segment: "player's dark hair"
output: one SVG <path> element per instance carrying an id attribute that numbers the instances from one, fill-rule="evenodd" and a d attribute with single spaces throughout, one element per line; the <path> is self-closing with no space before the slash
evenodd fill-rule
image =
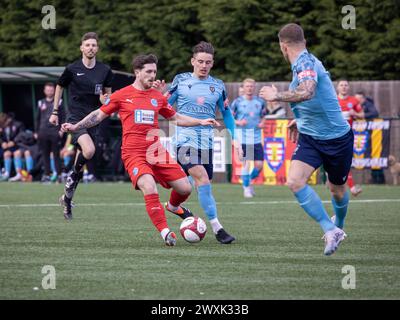
<path id="1" fill-rule="evenodd" d="M 213 55 L 214 55 L 214 48 L 211 43 L 205 42 L 206 41 L 201 41 L 201 42 L 194 46 L 192 50 L 194 56 L 199 53 L 207 53 Z"/>
<path id="2" fill-rule="evenodd" d="M 47 86 L 55 88 L 55 84 L 51 82 L 46 82 L 44 85 L 44 87 L 49 87 Z"/>
<path id="3" fill-rule="evenodd" d="M 83 35 L 81 39 L 81 43 L 82 43 L 87 40 L 91 39 L 95 39 L 98 43 L 99 39 L 98 41 L 98 35 L 94 32 L 88 32 Z"/>
<path id="4" fill-rule="evenodd" d="M 152 54 L 142 54 L 135 57 L 132 62 L 132 67 L 133 71 L 143 69 L 144 65 L 147 64 L 152 64 L 152 63 L 156 64 L 158 63 L 158 59 L 156 55 Z"/>
<path id="5" fill-rule="evenodd" d="M 360 90 L 361 91 L 357 91 L 356 94 L 357 95 L 362 95 L 363 97 L 367 97 L 366 96 L 364 91 Z"/>
<path id="6" fill-rule="evenodd" d="M 293 23 L 288 23 L 290 24 L 287 24 L 281 28 L 278 34 L 279 39 L 281 42 L 292 43 L 302 43 L 305 41 L 304 32 L 301 26 L 297 24 Z"/>

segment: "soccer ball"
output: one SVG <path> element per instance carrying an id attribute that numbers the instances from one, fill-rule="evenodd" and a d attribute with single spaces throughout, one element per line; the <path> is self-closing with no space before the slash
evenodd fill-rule
<path id="1" fill-rule="evenodd" d="M 196 243 L 201 241 L 204 237 L 206 233 L 207 229 L 207 227 L 205 223 L 200 217 L 195 216 L 193 217 L 189 217 L 183 220 L 180 227 L 180 232 L 182 236 L 187 242 L 192 243 Z"/>

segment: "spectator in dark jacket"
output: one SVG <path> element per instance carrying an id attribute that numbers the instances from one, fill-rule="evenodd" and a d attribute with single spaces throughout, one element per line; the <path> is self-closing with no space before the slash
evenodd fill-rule
<path id="1" fill-rule="evenodd" d="M 367 120 L 371 120 L 380 116 L 374 104 L 374 102 L 372 98 L 366 97 L 365 93 L 363 91 L 359 91 L 358 93 L 357 91 L 355 98 L 359 101 L 361 106 L 362 106 L 364 113 L 364 118 Z M 383 171 L 383 169 L 371 169 L 371 182 L 375 184 L 384 184 L 385 182 L 385 177 Z"/>
<path id="2" fill-rule="evenodd" d="M 39 147 L 42 153 L 44 168 L 44 174 L 42 178 L 42 182 L 47 183 L 51 181 L 50 175 L 52 166 L 56 170 L 53 173 L 52 181 L 55 181 L 61 174 L 61 162 L 60 157 L 61 141 L 62 134 L 60 130 L 60 125 L 55 126 L 48 121 L 52 113 L 54 100 L 55 86 L 53 83 L 46 83 L 44 86 L 44 90 L 45 98 L 38 101 L 38 106 L 36 124 L 35 133 L 36 131 Z M 61 107 L 59 123 L 63 123 L 65 116 Z M 50 165 L 52 161 L 54 165 Z M 60 105 L 62 102 L 60 99 Z M 50 155 L 52 152 L 52 158 Z"/>
<path id="3" fill-rule="evenodd" d="M 376 118 L 380 115 L 379 114 L 374 104 L 374 102 L 372 98 L 366 97 L 364 92 L 362 91 L 358 91 L 355 96 L 356 98 L 359 102 L 363 109 L 364 113 L 364 117 L 367 121 L 368 120 L 375 118 Z"/>

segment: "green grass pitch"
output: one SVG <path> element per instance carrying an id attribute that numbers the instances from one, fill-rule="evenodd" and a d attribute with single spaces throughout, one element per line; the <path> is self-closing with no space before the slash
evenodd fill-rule
<path id="1" fill-rule="evenodd" d="M 133 190 L 130 184 L 97 184 L 79 185 L 75 200 L 74 218 L 72 222 L 65 222 L 57 200 L 62 191 L 63 185 L 18 184 L 0 183 L 0 299 L 263 299 L 400 299 L 400 188 L 385 186 L 365 186 L 360 198 L 352 198 L 345 228 L 348 237 L 332 257 L 323 256 L 322 230 L 302 210 L 286 187 L 256 187 L 256 198 L 243 199 L 241 185 L 215 184 L 213 188 L 218 207 L 220 220 L 228 231 L 238 238 L 233 245 L 222 245 L 217 242 L 209 225 L 205 239 L 199 244 L 192 245 L 184 241 L 179 234 L 180 219 L 167 213 L 169 224 L 179 237 L 177 247 L 166 247 L 147 216 L 141 194 Z M 56 289 L 42 289 L 42 267 L 46 265 L 54 266 L 56 273 Z M 341 271 L 346 264 L 355 267 L 355 289 L 342 289 L 342 281 L 346 274 Z M 328 191 L 321 185 L 315 188 L 325 203 L 328 212 L 332 214 Z M 204 219 L 196 197 L 194 193 L 186 205 Z M 162 202 L 167 200 L 168 192 L 159 188 Z"/>

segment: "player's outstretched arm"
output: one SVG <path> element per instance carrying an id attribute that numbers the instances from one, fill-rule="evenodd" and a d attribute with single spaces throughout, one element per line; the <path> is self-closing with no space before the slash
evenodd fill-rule
<path id="1" fill-rule="evenodd" d="M 216 120 L 211 118 L 205 119 L 198 119 L 187 116 L 177 113 L 172 117 L 167 120 L 174 121 L 176 121 L 178 126 L 188 127 L 195 126 L 200 126 L 198 125 L 205 126 L 210 125 L 214 126 L 218 126 L 220 125 Z"/>
<path id="2" fill-rule="evenodd" d="M 59 124 L 58 109 L 60 104 L 60 100 L 62 96 L 63 92 L 63 87 L 59 86 L 61 85 L 56 85 L 55 93 L 54 97 L 53 110 L 49 120 L 50 123 L 56 126 Z"/>
<path id="3" fill-rule="evenodd" d="M 289 90 L 289 91 L 278 92 L 277 88 L 274 86 L 264 86 L 260 91 L 260 97 L 267 101 L 272 101 L 295 102 L 299 102 L 311 99 L 315 94 L 316 85 L 316 81 L 312 80 L 306 80 L 301 82 L 299 86 L 293 91 Z"/>
<path id="4" fill-rule="evenodd" d="M 73 132 L 77 131 L 81 129 L 88 128 L 95 126 L 109 116 L 109 115 L 105 113 L 99 109 L 98 109 L 92 112 L 91 113 L 79 122 L 75 124 L 67 123 L 62 124 L 61 128 L 63 132 Z"/>

